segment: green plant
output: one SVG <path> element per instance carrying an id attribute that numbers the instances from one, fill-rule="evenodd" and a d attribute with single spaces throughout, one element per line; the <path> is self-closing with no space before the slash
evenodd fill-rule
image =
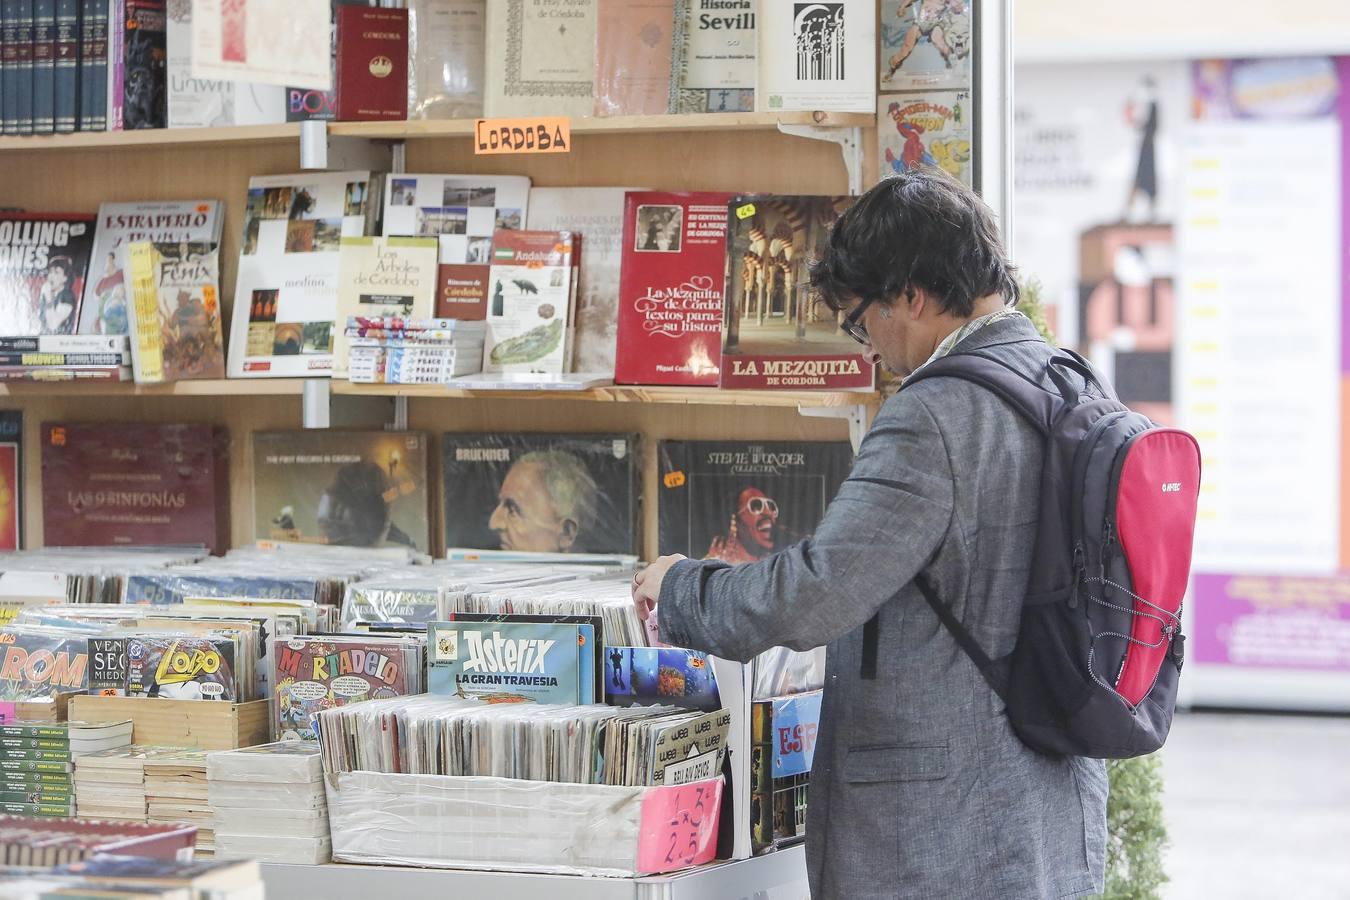
<path id="1" fill-rule="evenodd" d="M 1160 758 L 1156 754 L 1132 759 L 1107 761 L 1109 785 L 1107 816 L 1108 832 L 1104 900 L 1157 900 L 1162 886 L 1168 880 L 1163 868 L 1162 854 L 1167 842 L 1162 803 L 1163 786 Z M 1055 344 L 1055 337 L 1048 325 L 1041 299 L 1041 285 L 1032 278 L 1023 284 L 1018 309 L 1030 318 L 1047 342 Z"/>

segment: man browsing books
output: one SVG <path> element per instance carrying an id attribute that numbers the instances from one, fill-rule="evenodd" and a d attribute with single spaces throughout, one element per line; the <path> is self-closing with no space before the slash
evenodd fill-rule
<path id="1" fill-rule="evenodd" d="M 811 539 L 744 565 L 663 556 L 634 579 L 634 603 L 644 620 L 656 612 L 662 641 L 745 662 L 773 647 L 828 648 L 820 728 L 811 779 L 806 849 L 814 898 L 912 898 L 1066 897 L 1102 892 L 1107 778 L 1101 760 L 1040 755 L 1018 740 L 1001 702 L 925 601 L 915 580 L 921 575 L 995 659 L 1010 653 L 1017 636 L 1036 537 L 1044 446 L 1040 433 L 989 390 L 959 379 L 935 377 L 913 384 L 887 400 L 860 446 L 853 468 Z M 1013 309 L 1020 293 L 990 211 L 970 189 L 936 169 L 890 177 L 871 190 L 835 222 L 828 247 L 811 271 L 813 286 L 871 358 L 903 378 L 949 352 L 980 353 L 1047 387 L 1046 365 L 1052 353 L 1029 320 Z M 1089 389 L 1077 375 L 1066 375 L 1080 392 Z"/>

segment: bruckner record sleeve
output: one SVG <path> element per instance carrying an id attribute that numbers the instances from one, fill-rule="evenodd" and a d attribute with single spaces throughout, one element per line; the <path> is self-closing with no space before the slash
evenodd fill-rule
<path id="1" fill-rule="evenodd" d="M 638 457 L 635 435 L 615 434 L 448 434 L 442 436 L 446 547 L 554 553 L 637 553 Z"/>

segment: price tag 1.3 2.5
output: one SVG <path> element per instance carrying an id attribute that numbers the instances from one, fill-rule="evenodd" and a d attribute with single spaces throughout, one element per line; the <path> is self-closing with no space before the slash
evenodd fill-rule
<path id="1" fill-rule="evenodd" d="M 723 783 L 719 777 L 679 786 L 652 787 L 643 798 L 637 859 L 637 867 L 640 875 L 672 871 L 709 862 L 715 857 Z"/>

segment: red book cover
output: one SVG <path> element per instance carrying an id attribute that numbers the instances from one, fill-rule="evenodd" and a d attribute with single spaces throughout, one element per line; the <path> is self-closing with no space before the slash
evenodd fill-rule
<path id="1" fill-rule="evenodd" d="M 203 544 L 214 553 L 223 553 L 230 543 L 224 453 L 227 441 L 224 430 L 202 425 L 42 423 L 41 441 L 44 544 L 48 546 L 83 546 Z"/>
<path id="2" fill-rule="evenodd" d="M 719 379 L 723 321 L 723 278 L 727 231 L 727 208 L 734 195 L 725 193 L 630 192 L 626 195 L 620 283 L 615 383 L 717 387 Z"/>
<path id="3" fill-rule="evenodd" d="M 436 317 L 464 320 L 484 320 L 487 314 L 489 264 L 440 263 L 438 270 L 438 283 L 435 310 Z"/>
<path id="4" fill-rule="evenodd" d="M 338 120 L 347 121 L 382 120 L 403 120 L 407 119 L 408 79 L 408 10 L 344 5 L 337 7 L 337 59 L 335 93 Z"/>
<path id="5" fill-rule="evenodd" d="M 721 388 L 836 390 L 872 388 L 875 368 L 861 355 L 861 347 L 839 328 L 838 318 L 827 306 L 817 303 L 809 285 L 809 263 L 824 251 L 834 220 L 855 201 L 854 197 L 764 195 L 739 197 L 729 202 L 725 280 Z"/>

